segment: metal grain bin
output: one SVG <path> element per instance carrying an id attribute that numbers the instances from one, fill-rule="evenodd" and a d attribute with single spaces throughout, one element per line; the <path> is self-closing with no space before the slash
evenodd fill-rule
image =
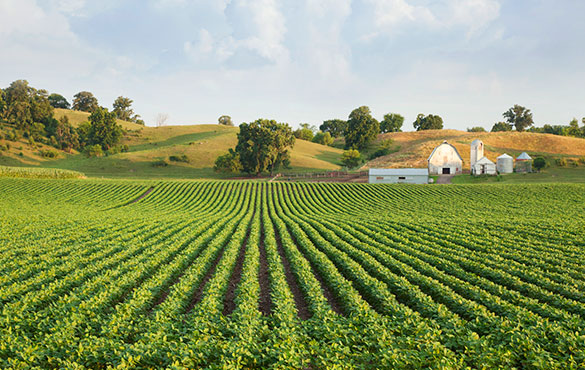
<path id="1" fill-rule="evenodd" d="M 513 173 L 514 166 L 514 162 L 513 157 L 510 156 L 505 153 L 498 157 L 497 158 L 497 163 L 496 165 L 498 173 L 502 174 L 506 174 Z"/>

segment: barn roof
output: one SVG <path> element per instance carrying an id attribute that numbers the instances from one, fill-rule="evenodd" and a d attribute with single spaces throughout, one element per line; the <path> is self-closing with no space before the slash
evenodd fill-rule
<path id="1" fill-rule="evenodd" d="M 433 149 L 432 153 L 430 155 L 427 160 L 428 161 L 430 161 L 436 151 L 439 147 L 443 145 L 447 145 L 451 147 L 455 152 L 461 161 L 463 161 L 463 159 L 456 148 L 445 140 L 445 141 Z"/>
<path id="2" fill-rule="evenodd" d="M 369 171 L 369 175 L 377 176 L 387 175 L 402 176 L 400 175 L 421 176 L 428 176 L 428 169 L 412 168 L 385 169 L 381 169 L 371 168 Z"/>
<path id="3" fill-rule="evenodd" d="M 484 155 L 483 157 L 479 159 L 476 163 L 477 164 L 490 164 L 494 165 L 494 163 L 486 157 Z"/>
<path id="4" fill-rule="evenodd" d="M 532 158 L 525 152 L 521 153 L 517 158 L 517 160 L 532 160 Z"/>

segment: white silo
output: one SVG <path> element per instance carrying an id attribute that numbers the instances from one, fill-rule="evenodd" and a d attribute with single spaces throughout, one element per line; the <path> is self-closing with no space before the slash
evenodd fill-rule
<path id="1" fill-rule="evenodd" d="M 472 141 L 470 149 L 470 168 L 473 168 L 474 164 L 480 159 L 485 156 L 484 155 L 484 146 L 482 141 L 478 139 Z"/>
<path id="2" fill-rule="evenodd" d="M 498 157 L 497 158 L 497 169 L 498 173 L 503 174 L 513 173 L 513 157 L 510 156 L 505 153 Z"/>

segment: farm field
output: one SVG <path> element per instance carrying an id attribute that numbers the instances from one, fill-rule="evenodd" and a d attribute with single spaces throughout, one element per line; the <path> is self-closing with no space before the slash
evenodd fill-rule
<path id="1" fill-rule="evenodd" d="M 253 368 L 385 368 L 433 368 L 454 369 L 477 368 L 578 369 L 585 367 L 585 184 L 497 184 L 441 186 L 279 183 L 231 181 L 46 180 L 0 178 L 0 367 L 5 368 Z"/>

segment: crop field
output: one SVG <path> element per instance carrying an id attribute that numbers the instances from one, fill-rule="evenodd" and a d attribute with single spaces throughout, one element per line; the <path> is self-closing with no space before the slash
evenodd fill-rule
<path id="1" fill-rule="evenodd" d="M 580 184 L 416 186 L 402 185 L 271 183 L 244 181 L 39 180 L 0 178 L 0 368 L 198 368 L 369 369 L 468 368 L 585 369 L 585 186 Z"/>

